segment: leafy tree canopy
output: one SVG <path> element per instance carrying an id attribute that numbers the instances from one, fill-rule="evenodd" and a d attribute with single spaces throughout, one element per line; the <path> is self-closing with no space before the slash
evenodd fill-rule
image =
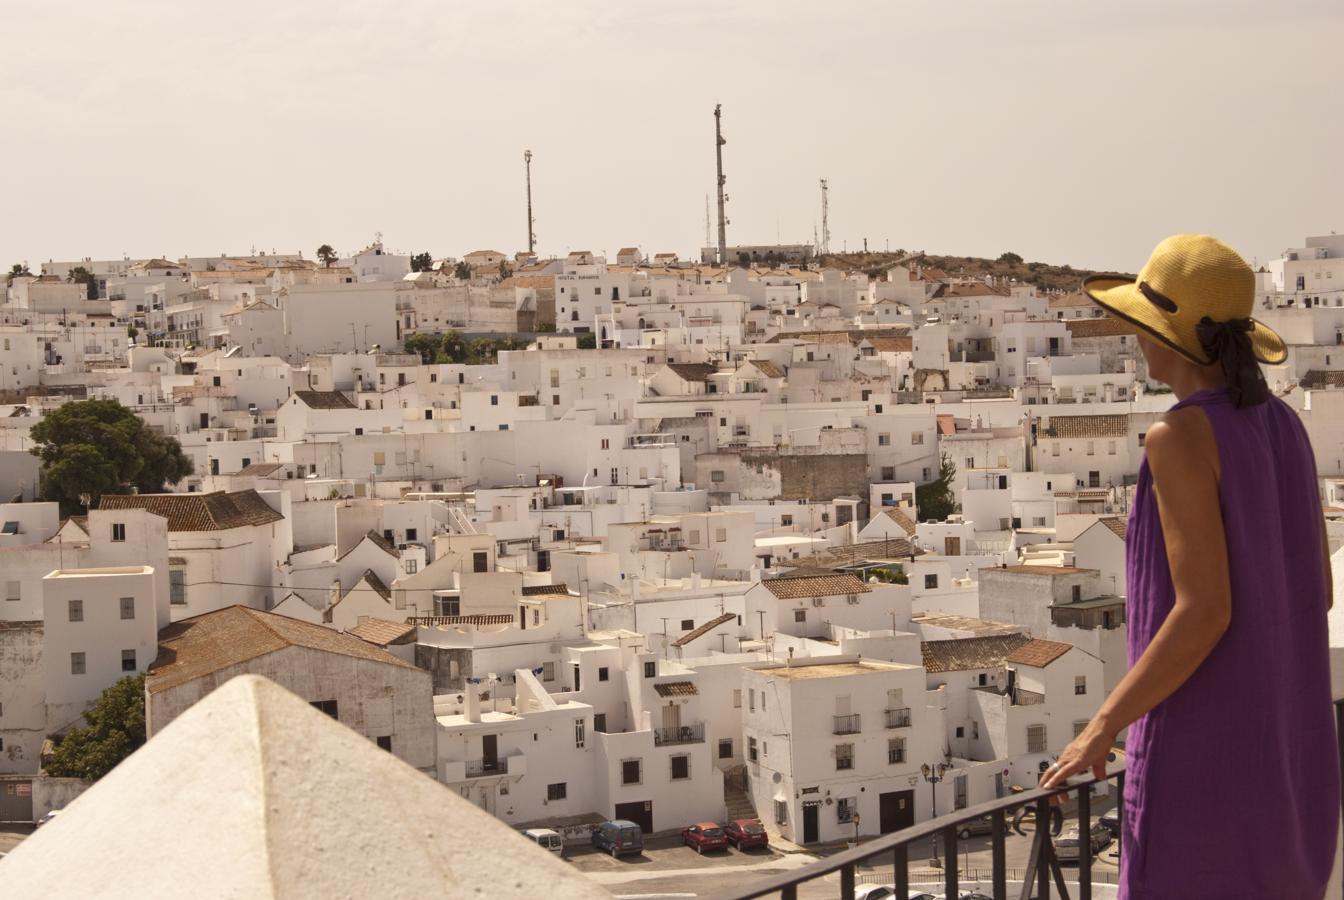
<path id="1" fill-rule="evenodd" d="M 938 478 L 925 484 L 916 486 L 916 500 L 920 521 L 940 521 L 955 513 L 958 508 L 953 487 L 953 483 L 956 473 L 956 467 L 949 456 L 942 455 Z"/>
<path id="2" fill-rule="evenodd" d="M 83 283 L 86 287 L 86 299 L 96 300 L 98 293 L 97 277 L 84 266 L 76 266 L 68 271 L 68 281 L 72 283 Z"/>
<path id="3" fill-rule="evenodd" d="M 1020 255 L 1013 252 L 1005 252 L 998 258 L 998 262 L 1010 265 L 1022 265 L 1023 259 Z"/>
<path id="4" fill-rule="evenodd" d="M 46 768 L 47 774 L 58 777 L 74 777 L 96 782 L 124 759 L 146 742 L 144 674 L 123 678 L 105 690 L 84 716 L 88 726 L 72 729 L 57 746 Z"/>
<path id="5" fill-rule="evenodd" d="M 182 451 L 178 440 L 152 432 L 138 416 L 115 400 L 87 400 L 65 404 L 44 417 L 30 431 L 35 445 L 31 452 L 43 461 L 43 498 L 60 502 L 63 514 L 72 514 L 84 508 L 79 495 L 88 493 L 90 507 L 105 493 L 129 492 L 132 488 L 145 493 L 161 492 L 166 484 L 175 484 L 193 471 L 192 462 Z"/>
<path id="6" fill-rule="evenodd" d="M 432 255 L 428 252 L 424 252 L 412 256 L 411 263 L 411 268 L 412 272 L 426 272 L 433 270 L 433 260 Z"/>
<path id="7" fill-rule="evenodd" d="M 335 250 L 328 244 L 322 244 L 316 251 L 317 258 L 323 263 L 325 267 L 330 267 L 339 257 Z"/>
<path id="8" fill-rule="evenodd" d="M 22 263 L 14 263 L 11 267 L 6 277 L 6 284 L 12 283 L 13 279 L 18 276 L 25 276 L 32 275 L 27 265 Z"/>
<path id="9" fill-rule="evenodd" d="M 470 266 L 464 261 L 459 261 L 454 268 L 454 274 L 456 278 L 463 281 L 470 280 L 472 274 Z"/>

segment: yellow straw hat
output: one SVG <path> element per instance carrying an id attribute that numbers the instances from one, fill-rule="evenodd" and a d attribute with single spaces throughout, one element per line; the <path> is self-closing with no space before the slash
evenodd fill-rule
<path id="1" fill-rule="evenodd" d="M 1286 359 L 1286 347 L 1280 335 L 1251 317 L 1256 281 L 1252 270 L 1236 251 L 1218 239 L 1205 235 L 1175 235 L 1164 240 L 1157 246 L 1135 282 L 1114 276 L 1091 276 L 1083 281 L 1083 289 L 1090 299 L 1108 312 L 1135 325 L 1198 364 L 1207 365 L 1214 362 L 1205 351 L 1198 336 L 1198 326 L 1205 317 L 1216 323 L 1231 321 L 1245 323 L 1254 357 L 1262 363 L 1279 364 Z"/>

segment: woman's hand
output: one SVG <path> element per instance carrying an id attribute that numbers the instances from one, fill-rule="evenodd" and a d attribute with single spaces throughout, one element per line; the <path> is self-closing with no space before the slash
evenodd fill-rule
<path id="1" fill-rule="evenodd" d="M 1063 786 L 1067 779 L 1090 769 L 1095 776 L 1104 777 L 1108 757 L 1114 745 L 1116 734 L 1107 732 L 1094 718 L 1083 731 L 1062 752 L 1056 764 L 1041 775 L 1040 786 L 1047 789 Z M 1062 800 L 1064 795 L 1057 795 L 1050 800 L 1057 806 Z"/>

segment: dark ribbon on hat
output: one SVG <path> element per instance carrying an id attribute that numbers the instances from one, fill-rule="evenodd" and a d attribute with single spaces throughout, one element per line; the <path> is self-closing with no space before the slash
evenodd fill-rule
<path id="1" fill-rule="evenodd" d="M 1196 333 L 1202 348 L 1211 363 L 1220 363 L 1233 404 L 1239 408 L 1263 402 L 1268 396 L 1268 387 L 1253 350 L 1250 335 L 1256 325 L 1249 317 L 1216 322 L 1206 315 L 1197 324 Z"/>

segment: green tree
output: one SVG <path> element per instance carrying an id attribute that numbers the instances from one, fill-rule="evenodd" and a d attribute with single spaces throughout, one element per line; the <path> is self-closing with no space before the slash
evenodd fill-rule
<path id="1" fill-rule="evenodd" d="M 46 767 L 47 774 L 58 777 L 73 777 L 93 781 L 98 780 L 146 742 L 144 674 L 123 678 L 105 690 L 84 715 L 87 726 L 71 729 L 56 747 Z"/>
<path id="2" fill-rule="evenodd" d="M 433 259 L 429 251 L 412 256 L 411 263 L 411 268 L 412 272 L 423 272 L 432 271 L 433 267 Z"/>
<path id="3" fill-rule="evenodd" d="M 88 494 L 90 508 L 105 493 L 128 492 L 133 488 L 144 493 L 161 492 L 166 484 L 175 484 L 193 471 L 192 462 L 182 451 L 178 440 L 152 432 L 138 416 L 115 400 L 89 400 L 66 403 L 39 421 L 30 431 L 34 446 L 31 452 L 43 461 L 43 498 L 59 502 L 64 515 L 82 511 L 81 494 Z"/>
<path id="4" fill-rule="evenodd" d="M 418 354 L 424 364 L 430 364 L 436 361 L 442 345 L 441 337 L 432 334 L 411 333 L 402 341 L 405 352 Z"/>
<path id="5" fill-rule="evenodd" d="M 596 349 L 596 334 L 589 332 L 576 334 L 578 349 Z"/>
<path id="6" fill-rule="evenodd" d="M 454 268 L 454 274 L 457 279 L 465 281 L 470 280 L 472 274 L 470 266 L 464 261 L 459 261 Z"/>
<path id="7" fill-rule="evenodd" d="M 96 276 L 83 266 L 76 266 L 68 271 L 67 281 L 71 283 L 78 283 L 86 285 L 86 299 L 96 300 L 98 295 L 98 288 Z"/>
<path id="8" fill-rule="evenodd" d="M 468 347 L 461 334 L 452 328 L 442 334 L 440 342 L 442 359 L 447 362 L 460 364 L 466 362 L 468 357 Z"/>
<path id="9" fill-rule="evenodd" d="M 950 457 L 944 454 L 941 458 L 938 478 L 925 484 L 916 486 L 916 499 L 920 521 L 942 521 L 958 510 L 953 484 L 956 473 L 956 468 Z"/>
<path id="10" fill-rule="evenodd" d="M 322 244 L 316 251 L 317 258 L 324 264 L 324 267 L 330 267 L 339 257 L 335 250 L 328 244 Z"/>
<path id="11" fill-rule="evenodd" d="M 1016 266 L 1023 264 L 1023 258 L 1019 255 L 1013 252 L 1005 252 L 999 257 L 997 261 L 1004 264 Z"/>
<path id="12" fill-rule="evenodd" d="M 499 266 L 499 276 L 501 280 L 509 278 L 512 274 L 512 270 L 509 266 L 506 260 L 501 260 Z"/>
<path id="13" fill-rule="evenodd" d="M 23 263 L 14 263 L 7 275 L 7 284 L 11 284 L 14 278 L 20 276 L 29 276 L 31 273 L 27 265 Z"/>

